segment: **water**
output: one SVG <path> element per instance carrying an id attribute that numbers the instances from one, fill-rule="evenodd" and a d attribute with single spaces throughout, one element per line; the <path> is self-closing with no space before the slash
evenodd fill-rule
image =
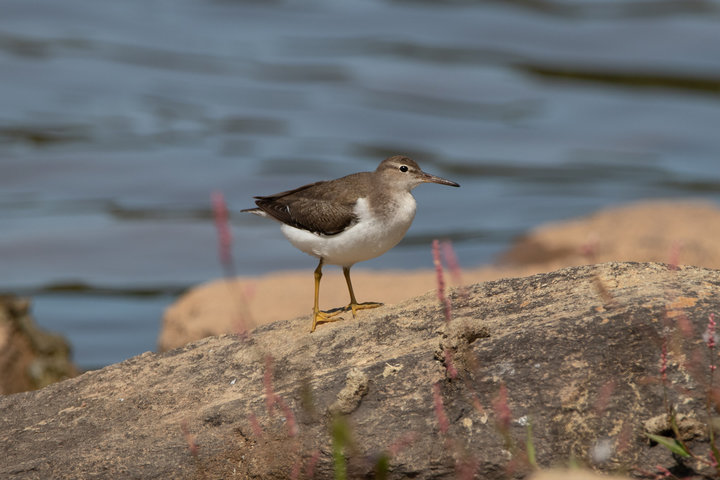
<path id="1" fill-rule="evenodd" d="M 259 2 L 177 0 L 108 2 L 3 0 L 0 36 L 0 290 L 32 295 L 37 322 L 70 338 L 82 368 L 102 366 L 154 348 L 163 310 L 183 288 L 220 276 L 208 196 L 213 191 L 224 191 L 233 212 L 234 253 L 240 274 L 255 275 L 282 269 L 313 269 L 315 261 L 292 248 L 273 222 L 236 212 L 252 205 L 251 197 L 372 168 L 387 155 L 407 152 L 427 171 L 462 183 L 460 190 L 425 184 L 415 190 L 420 210 L 405 241 L 385 256 L 362 264 L 363 269 L 431 267 L 428 241 L 438 236 L 453 238 L 462 264 L 472 266 L 492 261 L 516 236 L 540 223 L 583 215 L 603 207 L 649 198 L 701 198 L 720 201 L 720 3 L 705 1 L 553 2 L 293 1 Z"/>

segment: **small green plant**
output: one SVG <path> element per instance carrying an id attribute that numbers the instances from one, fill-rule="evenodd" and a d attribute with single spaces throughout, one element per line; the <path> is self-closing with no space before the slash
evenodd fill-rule
<path id="1" fill-rule="evenodd" d="M 335 415 L 332 421 L 331 428 L 331 436 L 332 452 L 334 471 L 334 476 L 336 480 L 347 480 L 347 468 L 345 456 L 346 448 L 351 444 L 351 434 L 349 425 L 346 418 L 341 415 Z"/>
<path id="2" fill-rule="evenodd" d="M 716 409 L 715 400 L 717 394 L 714 379 L 716 368 L 716 346 L 717 342 L 715 314 L 711 313 L 708 318 L 707 328 L 703 338 L 705 346 L 709 354 L 709 362 L 706 381 L 698 382 L 705 385 L 704 402 L 706 417 L 706 426 L 710 451 L 707 458 L 696 454 L 683 439 L 678 424 L 678 418 L 676 409 L 668 400 L 668 394 L 669 384 L 667 374 L 668 367 L 667 338 L 663 342 L 660 371 L 663 389 L 663 394 L 668 422 L 672 437 L 650 433 L 646 433 L 647 437 L 676 455 L 683 458 L 692 458 L 698 462 L 712 467 L 715 471 L 716 475 L 720 476 L 720 452 L 716 444 L 712 412 Z"/>
<path id="3" fill-rule="evenodd" d="M 668 304 L 665 315 L 665 334 L 662 340 L 660 356 L 660 378 L 663 391 L 663 399 L 668 428 L 672 436 L 660 435 L 656 433 L 645 432 L 648 438 L 665 448 L 679 458 L 692 459 L 713 469 L 716 475 L 720 478 L 720 451 L 716 445 L 713 413 L 717 408 L 718 392 L 714 379 L 717 366 L 717 340 L 715 314 L 709 313 L 705 331 L 702 336 L 703 344 L 709 359 L 706 366 L 702 350 L 696 348 L 690 355 L 691 360 L 685 364 L 691 376 L 703 389 L 703 403 L 706 420 L 705 426 L 709 443 L 709 451 L 706 456 L 695 453 L 683 438 L 679 426 L 679 417 L 675 406 L 669 401 L 669 392 L 672 386 L 668 378 L 669 353 L 674 353 L 679 359 L 684 357 L 683 344 L 696 338 L 695 330 L 691 321 L 685 313 L 681 299 L 676 299 Z M 674 272 L 678 272 L 681 244 L 675 242 L 671 249 L 669 264 L 669 269 Z M 664 478 L 672 476 L 665 468 L 666 473 L 662 472 Z M 670 332 L 676 332 L 671 337 Z"/>

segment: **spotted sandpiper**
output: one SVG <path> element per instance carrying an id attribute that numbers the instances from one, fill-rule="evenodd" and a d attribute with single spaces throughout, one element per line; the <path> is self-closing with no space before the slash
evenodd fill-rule
<path id="1" fill-rule="evenodd" d="M 319 259 L 318 265 L 314 272 L 315 285 L 312 332 L 318 324 L 335 321 L 338 314 L 349 311 L 356 315 L 357 310 L 380 307 L 383 303 L 371 302 L 357 303 L 350 277 L 350 269 L 355 263 L 378 257 L 399 243 L 412 223 L 416 209 L 416 202 L 410 191 L 421 183 L 435 183 L 458 187 L 457 183 L 423 172 L 415 162 L 406 156 L 393 156 L 382 161 L 374 172 L 360 172 L 330 181 L 320 181 L 273 195 L 255 197 L 257 208 L 242 210 L 282 222 L 281 231 L 296 248 Z M 342 266 L 350 296 L 350 302 L 346 307 L 327 311 L 319 310 L 319 288 L 322 275 L 322 267 L 324 263 Z"/>

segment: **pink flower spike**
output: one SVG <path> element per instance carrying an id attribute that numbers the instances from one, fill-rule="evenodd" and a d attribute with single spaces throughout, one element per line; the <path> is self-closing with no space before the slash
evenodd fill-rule
<path id="1" fill-rule="evenodd" d="M 493 407 L 495 414 L 498 427 L 501 431 L 508 431 L 510 427 L 512 416 L 508 401 L 508 392 L 505 383 L 501 383 L 497 397 L 493 400 Z"/>
<path id="2" fill-rule="evenodd" d="M 314 478 L 315 468 L 320 456 L 320 450 L 315 450 L 309 460 L 306 467 L 305 474 L 306 478 L 310 479 Z"/>
<path id="3" fill-rule="evenodd" d="M 276 396 L 276 400 L 280 407 L 285 417 L 288 434 L 289 437 L 294 437 L 298 432 L 297 425 L 294 414 L 290 408 L 280 396 Z"/>
<path id="4" fill-rule="evenodd" d="M 413 432 L 406 432 L 399 437 L 395 442 L 388 447 L 388 453 L 390 457 L 394 457 L 398 455 L 401 451 L 413 443 L 417 435 Z"/>
<path id="5" fill-rule="evenodd" d="M 436 278 L 438 289 L 438 298 L 442 301 L 444 294 L 445 283 L 444 282 L 443 268 L 440 255 L 439 240 L 435 239 L 432 242 L 432 249 L 433 261 L 436 272 Z"/>
<path id="6" fill-rule="evenodd" d="M 212 192 L 211 198 L 216 229 L 218 236 L 218 251 L 221 264 L 225 270 L 227 276 L 234 276 L 234 271 L 231 244 L 232 246 L 232 234 L 229 225 L 229 217 L 226 203 L 222 192 Z"/>
<path id="7" fill-rule="evenodd" d="M 456 467 L 456 475 L 458 479 L 463 480 L 473 480 L 477 471 L 478 465 L 478 459 L 466 458 L 457 462 Z"/>
<path id="8" fill-rule="evenodd" d="M 708 318 L 708 324 L 707 329 L 704 340 L 705 340 L 709 349 L 713 349 L 716 345 L 716 341 L 717 341 L 715 332 L 716 330 L 715 314 L 711 313 Z"/>
<path id="9" fill-rule="evenodd" d="M 197 457 L 199 452 L 199 448 L 195 440 L 195 436 L 190 432 L 187 420 L 183 420 L 181 424 L 181 430 L 187 444 L 189 451 L 193 457 Z"/>
<path id="10" fill-rule="evenodd" d="M 663 384 L 667 384 L 667 339 L 664 339 L 662 346 L 661 355 L 661 360 L 660 371 L 662 379 Z"/>
<path id="11" fill-rule="evenodd" d="M 709 367 L 711 374 L 717 369 L 715 362 L 714 353 L 714 349 L 717 343 L 716 329 L 715 314 L 711 313 L 708 317 L 708 324 L 707 329 L 703 337 L 705 341 L 710 352 L 711 360 Z"/>
<path id="12" fill-rule="evenodd" d="M 463 300 L 467 300 L 469 294 L 469 290 L 468 286 L 464 284 L 462 277 L 462 270 L 451 241 L 447 239 L 447 241 L 442 242 L 443 250 L 443 256 L 446 262 L 452 278 L 452 280 L 459 291 L 459 295 Z"/>
<path id="13" fill-rule="evenodd" d="M 438 382 L 433 385 L 433 394 L 435 414 L 437 419 L 440 431 L 443 435 L 447 433 L 449 428 L 449 422 L 447 417 L 445 413 L 442 399 L 440 391 L 440 386 Z"/>
<path id="14" fill-rule="evenodd" d="M 259 438 L 263 435 L 263 430 L 257 418 L 254 414 L 250 414 L 248 418 L 249 421 L 252 429 L 255 436 Z"/>
<path id="15" fill-rule="evenodd" d="M 670 270 L 674 271 L 678 269 L 680 258 L 681 251 L 684 246 L 683 242 L 679 241 L 676 241 L 672 243 L 669 255 L 669 262 Z"/>
<path id="16" fill-rule="evenodd" d="M 446 262 L 452 278 L 454 283 L 458 286 L 462 284 L 462 280 L 461 269 L 456 255 L 450 240 L 446 240 L 442 242 L 442 255 Z"/>
<path id="17" fill-rule="evenodd" d="M 291 480 L 295 480 L 299 478 L 300 472 L 302 466 L 301 461 L 299 458 L 294 464 L 291 470 L 290 477 Z"/>
<path id="18" fill-rule="evenodd" d="M 451 305 L 449 300 L 445 294 L 445 284 L 440 253 L 440 242 L 435 238 L 432 243 L 432 248 L 433 260 L 436 272 L 438 299 L 444 308 L 444 314 L 446 322 L 449 323 L 451 319 Z"/>
<path id="19" fill-rule="evenodd" d="M 671 477 L 674 475 L 668 469 L 660 465 L 657 465 L 656 468 L 657 469 L 659 473 L 657 477 L 658 479 Z"/>
<path id="20" fill-rule="evenodd" d="M 476 394 L 473 394 L 472 400 L 472 404 L 476 411 L 482 415 L 486 414 L 485 413 L 485 410 L 482 404 Z"/>
<path id="21" fill-rule="evenodd" d="M 456 378 L 458 374 L 457 370 L 454 365 L 453 358 L 453 352 L 449 349 L 444 349 L 444 358 L 447 374 L 450 379 Z"/>
<path id="22" fill-rule="evenodd" d="M 265 358 L 265 369 L 263 379 L 265 390 L 265 398 L 268 415 L 272 416 L 274 412 L 274 408 L 277 398 L 273 388 L 272 378 L 273 376 L 273 357 L 268 354 Z"/>

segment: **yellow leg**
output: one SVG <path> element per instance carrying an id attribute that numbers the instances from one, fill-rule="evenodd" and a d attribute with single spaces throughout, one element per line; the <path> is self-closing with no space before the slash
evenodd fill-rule
<path id="1" fill-rule="evenodd" d="M 344 310 L 346 311 L 351 310 L 353 314 L 354 318 L 357 310 L 375 308 L 379 307 L 383 305 L 382 303 L 374 302 L 370 302 L 358 303 L 355 296 L 351 281 L 350 274 L 350 270 L 351 266 L 343 267 L 343 273 L 345 277 L 349 292 L 350 296 L 350 303 Z"/>
<path id="2" fill-rule="evenodd" d="M 313 314 L 313 324 L 312 322 L 311 332 L 313 332 L 318 324 L 336 321 L 337 319 L 333 317 L 343 312 L 342 308 L 341 310 L 330 312 L 324 312 L 319 309 L 319 291 L 320 281 L 322 277 L 322 271 L 323 259 L 321 258 L 317 267 L 314 272 L 315 288 Z"/>

